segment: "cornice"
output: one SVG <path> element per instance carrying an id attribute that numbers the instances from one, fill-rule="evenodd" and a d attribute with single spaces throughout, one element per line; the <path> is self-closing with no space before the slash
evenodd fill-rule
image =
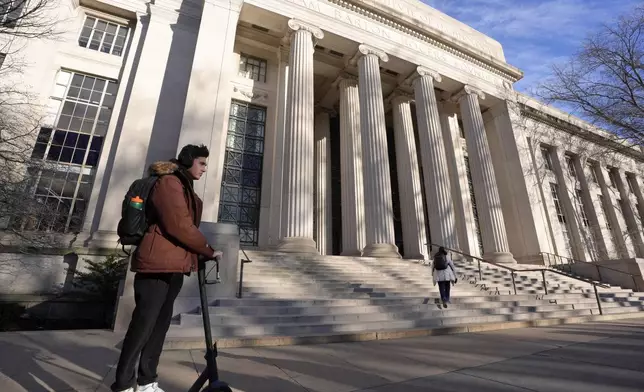
<path id="1" fill-rule="evenodd" d="M 525 117 L 552 127 L 556 129 L 606 147 L 635 159 L 640 162 L 644 162 L 644 152 L 640 152 L 633 148 L 622 144 L 616 141 L 609 139 L 590 130 L 578 126 L 556 117 L 519 102 L 520 114 Z"/>
<path id="2" fill-rule="evenodd" d="M 353 3 L 351 0 L 328 0 L 329 2 L 381 23 L 395 29 L 428 43 L 431 45 L 465 60 L 499 76 L 513 83 L 523 78 L 523 72 L 517 68 L 508 64 L 492 58 L 488 58 L 477 50 L 464 47 L 464 43 L 455 44 L 443 39 L 431 36 L 428 33 L 416 28 L 409 27 L 407 23 L 403 23 L 392 20 L 390 16 L 384 13 L 366 8 Z"/>

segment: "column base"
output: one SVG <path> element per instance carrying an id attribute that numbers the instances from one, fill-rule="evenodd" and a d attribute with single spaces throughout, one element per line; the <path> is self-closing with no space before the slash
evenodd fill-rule
<path id="1" fill-rule="evenodd" d="M 381 243 L 379 244 L 371 244 L 366 246 L 363 251 L 363 257 L 386 258 L 402 258 L 398 251 L 397 245 L 391 244 L 385 244 Z"/>
<path id="2" fill-rule="evenodd" d="M 358 257 L 362 256 L 362 252 L 359 250 L 346 250 L 348 251 L 344 251 L 339 255 L 343 256 L 352 257 Z"/>
<path id="3" fill-rule="evenodd" d="M 482 258 L 485 260 L 488 260 L 495 263 L 504 264 L 518 264 L 511 253 L 501 252 L 490 252 L 484 254 Z"/>
<path id="4" fill-rule="evenodd" d="M 426 260 L 428 259 L 427 256 L 426 256 L 422 254 L 414 254 L 410 255 L 406 255 L 403 257 L 404 259 L 415 260 Z"/>
<path id="5" fill-rule="evenodd" d="M 304 237 L 287 237 L 282 239 L 278 245 L 275 248 L 276 251 L 286 253 L 316 254 L 319 254 L 314 240 L 310 238 Z"/>

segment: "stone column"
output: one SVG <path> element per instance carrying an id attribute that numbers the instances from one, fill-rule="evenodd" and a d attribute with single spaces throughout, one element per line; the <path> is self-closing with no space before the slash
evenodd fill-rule
<path id="1" fill-rule="evenodd" d="M 332 233 L 331 172 L 330 127 L 330 111 L 324 109 L 315 117 L 315 224 L 315 239 L 319 253 L 322 255 L 328 255 L 332 254 Z"/>
<path id="2" fill-rule="evenodd" d="M 457 235 L 453 201 L 451 197 L 450 181 L 445 148 L 436 98 L 434 88 L 434 80 L 440 82 L 441 78 L 439 74 L 419 65 L 413 84 L 415 95 L 421 159 L 423 166 L 425 193 L 427 200 L 426 204 L 428 209 L 429 227 L 432 243 L 455 249 L 459 248 Z"/>
<path id="3" fill-rule="evenodd" d="M 172 40 L 166 33 L 168 26 L 176 23 L 185 16 L 178 13 L 170 12 L 162 6 L 149 4 L 149 15 L 141 17 L 141 25 L 136 28 L 141 29 L 140 38 L 132 37 L 140 41 L 138 47 L 131 46 L 128 58 L 134 57 L 130 70 L 132 81 L 130 87 L 128 78 L 122 78 L 118 96 L 129 93 L 128 99 L 124 103 L 124 112 L 116 151 L 107 151 L 108 146 L 106 142 L 104 156 L 109 160 L 113 153 L 111 168 L 105 167 L 103 186 L 107 186 L 103 200 L 98 199 L 95 205 L 101 207 L 94 213 L 101 216 L 99 222 L 92 225 L 92 234 L 87 241 L 90 246 L 110 248 L 115 246 L 118 239 L 116 232 L 123 198 L 132 182 L 146 175 L 150 157 L 158 155 L 160 151 L 154 151 L 149 145 L 155 128 L 163 129 L 163 125 L 155 122 L 159 117 L 158 110 L 163 101 L 162 91 L 164 76 L 168 70 L 168 64 L 158 58 L 167 58 L 172 48 Z M 115 126 L 114 132 L 120 128 L 116 121 L 112 121 Z"/>
<path id="4" fill-rule="evenodd" d="M 128 47 L 120 85 L 118 91 L 114 105 L 103 145 L 111 147 L 116 133 L 116 127 L 120 114 L 123 109 L 124 99 L 126 95 L 127 83 L 130 79 L 131 72 L 137 72 L 133 67 L 136 55 L 136 51 L 140 44 L 141 33 L 144 28 L 143 23 L 149 23 L 149 17 L 141 12 L 137 12 L 136 15 L 137 24 L 134 26 Z M 96 167 L 96 174 L 93 183 L 89 201 L 87 205 L 85 219 L 83 225 L 83 232 L 88 233 L 94 232 L 98 227 L 103 209 L 105 198 L 105 189 L 111 180 L 112 167 L 109 166 L 110 147 L 105 147 Z M 116 226 L 111 230 L 107 229 L 110 231 L 116 230 Z M 120 164 L 127 164 L 127 162 L 123 162 Z"/>
<path id="5" fill-rule="evenodd" d="M 485 95 L 482 91 L 466 85 L 454 98 L 459 103 L 462 115 L 467 148 L 470 161 L 471 173 L 477 205 L 485 258 L 500 263 L 516 263 L 509 249 L 503 214 L 491 156 L 483 120 L 479 103 L 479 99 L 484 99 Z"/>
<path id="6" fill-rule="evenodd" d="M 630 200 L 631 196 L 627 184 L 625 184 L 625 174 L 623 170 L 617 169 L 613 169 L 616 183 L 622 204 L 622 209 L 628 233 L 632 242 L 636 257 L 644 257 L 644 244 L 643 229 L 639 224 L 635 214 L 637 213 Z"/>
<path id="7" fill-rule="evenodd" d="M 274 247 L 278 245 L 281 239 L 282 206 L 283 192 L 283 166 L 284 144 L 284 137 L 286 120 L 285 115 L 287 100 L 287 91 L 289 66 L 288 62 L 289 54 L 289 48 L 285 46 L 281 46 L 279 56 L 280 64 L 278 80 L 278 101 L 277 108 L 278 112 L 276 118 L 274 150 L 272 154 L 272 173 L 271 202 L 270 210 L 268 243 L 269 247 Z"/>
<path id="8" fill-rule="evenodd" d="M 552 147 L 551 159 L 558 187 L 560 191 L 559 194 L 560 202 L 566 221 L 563 223 L 568 230 L 571 243 L 572 253 L 568 257 L 582 261 L 589 261 L 585 251 L 585 243 L 583 233 L 583 223 L 579 218 L 579 213 L 574 202 L 575 194 L 575 183 L 578 178 L 572 178 L 566 163 L 566 158 L 565 151 L 559 147 Z"/>
<path id="9" fill-rule="evenodd" d="M 640 215 L 640 225 L 644 231 L 644 192 L 641 186 L 641 179 L 636 174 L 630 173 L 626 175 L 629 177 L 632 182 L 633 186 L 633 191 L 638 207 L 636 212 Z"/>
<path id="10" fill-rule="evenodd" d="M 360 128 L 360 105 L 357 79 L 351 75 L 345 74 L 340 76 L 337 82 L 340 94 L 339 102 L 340 110 L 340 143 L 341 165 L 341 199 L 342 221 L 342 256 L 360 256 L 365 245 L 366 240 L 364 206 L 363 161 Z"/>
<path id="11" fill-rule="evenodd" d="M 358 63 L 359 73 L 360 120 L 363 156 L 363 170 L 365 206 L 366 240 L 367 244 L 363 252 L 364 257 L 393 257 L 400 258 L 395 242 L 391 185 L 383 96 L 379 65 L 380 61 L 388 62 L 388 57 L 385 52 L 367 45 L 361 44 L 359 50 L 354 59 Z"/>
<path id="12" fill-rule="evenodd" d="M 402 227 L 405 258 L 414 259 L 427 259 L 427 239 L 420 178 L 416 144 L 411 111 L 411 97 L 404 94 L 399 94 L 392 99 L 395 141 Z"/>
<path id="13" fill-rule="evenodd" d="M 609 227 L 613 237 L 615 245 L 615 250 L 618 258 L 630 258 L 627 238 L 622 230 L 622 226 L 615 207 L 617 201 L 614 195 L 614 189 L 612 186 L 609 176 L 609 170 L 605 164 L 601 162 L 597 162 L 596 173 L 600 188 L 603 201 L 605 204 L 601 207 L 603 208 L 606 222 Z"/>
<path id="14" fill-rule="evenodd" d="M 586 172 L 587 164 L 587 157 L 583 156 L 579 156 L 574 162 L 581 191 L 582 191 L 582 200 L 587 217 L 590 223 L 588 230 L 594 242 L 594 246 L 592 249 L 592 261 L 595 261 L 609 258 L 607 242 L 602 233 L 602 226 L 599 219 L 599 214 L 593 201 L 593 194 L 596 194 L 595 188 L 591 190 L 592 181 L 589 183 Z"/>
<path id="15" fill-rule="evenodd" d="M 284 158 L 282 239 L 277 247 L 280 252 L 317 253 L 316 245 L 313 239 L 314 185 L 313 171 L 314 151 L 314 40 L 324 38 L 321 29 L 291 18 L 288 22 L 291 32 L 291 44 L 289 74 L 287 91 L 286 124 L 284 139 Z"/>
<path id="16" fill-rule="evenodd" d="M 458 236 L 459 248 L 465 253 L 479 257 L 481 256 L 480 251 L 477 224 L 472 201 L 467 171 L 465 147 L 462 139 L 458 120 L 457 107 L 454 103 L 443 101 L 439 108 L 439 114 L 441 118 L 441 124 L 451 182 L 452 200 L 455 211 L 456 231 Z"/>
<path id="17" fill-rule="evenodd" d="M 231 61 L 236 35 L 236 28 L 243 0 L 208 0 L 203 3 L 203 8 L 186 101 L 179 139 L 177 153 L 185 144 L 205 144 L 210 150 L 209 166 L 203 180 L 195 183 L 195 190 L 204 201 L 203 221 L 217 222 L 222 178 L 226 147 L 227 127 L 232 92 L 231 79 L 236 75 L 237 69 L 235 62 Z M 211 37 L 218 37 L 214 41 Z"/>

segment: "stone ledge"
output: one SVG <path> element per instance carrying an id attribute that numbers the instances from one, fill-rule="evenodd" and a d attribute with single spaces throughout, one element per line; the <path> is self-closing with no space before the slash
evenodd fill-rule
<path id="1" fill-rule="evenodd" d="M 474 333 L 498 330 L 553 326 L 568 324 L 579 324 L 587 322 L 607 321 L 634 318 L 644 318 L 644 313 L 640 312 L 625 314 L 579 316 L 566 318 L 543 319 L 539 320 L 510 322 L 485 323 L 456 326 L 421 329 L 376 331 L 317 335 L 299 336 L 276 336 L 254 337 L 226 338 L 217 340 L 217 348 L 261 347 L 336 343 L 359 342 L 378 340 L 386 340 L 467 333 Z M 164 350 L 177 350 L 204 349 L 204 337 L 191 337 L 189 338 L 168 338 L 164 345 Z"/>

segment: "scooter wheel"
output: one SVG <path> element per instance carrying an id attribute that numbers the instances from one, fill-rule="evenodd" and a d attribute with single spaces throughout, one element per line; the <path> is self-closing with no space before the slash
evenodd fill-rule
<path id="1" fill-rule="evenodd" d="M 203 389 L 202 392 L 233 392 L 231 388 L 225 383 L 221 382 L 217 382 Z"/>

